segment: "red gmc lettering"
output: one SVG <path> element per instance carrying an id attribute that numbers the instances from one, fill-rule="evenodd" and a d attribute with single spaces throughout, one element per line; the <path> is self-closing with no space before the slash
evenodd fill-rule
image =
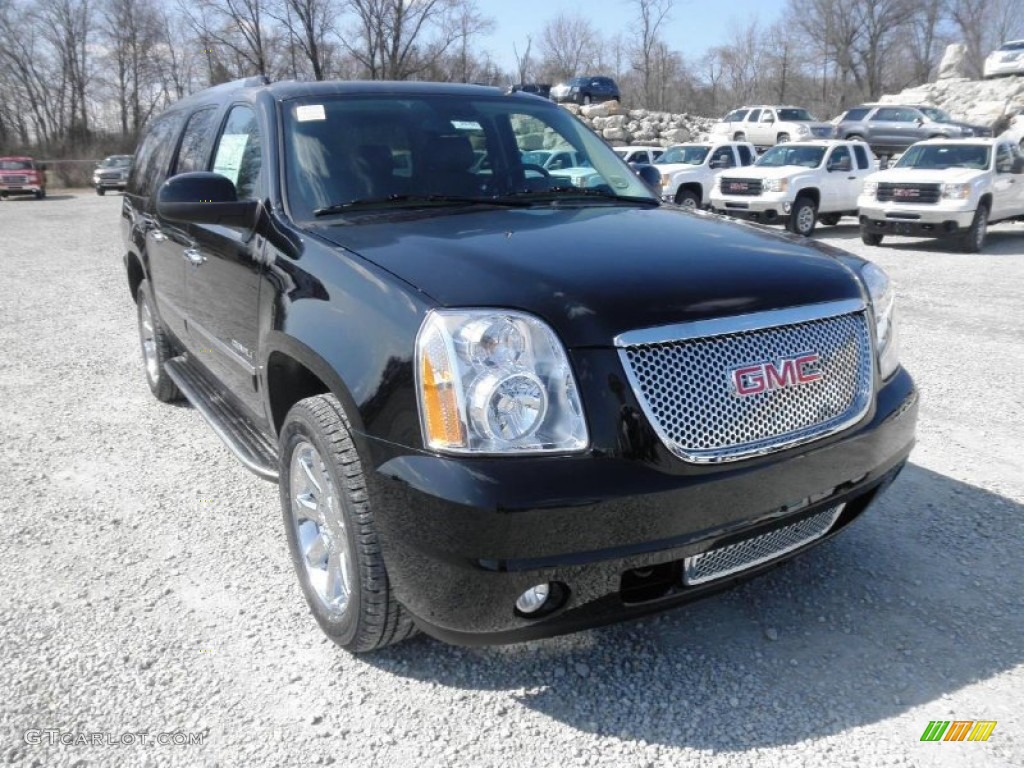
<path id="1" fill-rule="evenodd" d="M 761 393 L 768 390 L 781 389 L 820 380 L 823 376 L 818 366 L 820 355 L 813 353 L 781 360 L 776 363 L 770 362 L 741 367 L 732 372 L 733 383 L 737 396 L 747 396 Z"/>

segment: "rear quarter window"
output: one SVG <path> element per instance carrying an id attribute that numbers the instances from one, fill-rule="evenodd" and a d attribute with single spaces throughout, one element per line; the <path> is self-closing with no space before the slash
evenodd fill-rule
<path id="1" fill-rule="evenodd" d="M 855 109 L 848 110 L 842 119 L 843 123 L 848 121 L 853 122 L 862 121 L 869 111 L 869 109 L 863 108 L 853 108 Z"/>

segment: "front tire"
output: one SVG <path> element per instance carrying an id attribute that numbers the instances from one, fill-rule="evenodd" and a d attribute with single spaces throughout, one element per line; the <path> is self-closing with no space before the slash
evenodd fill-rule
<path id="1" fill-rule="evenodd" d="M 675 201 L 677 205 L 692 211 L 697 210 L 700 206 L 700 200 L 695 192 L 690 190 L 680 189 L 675 196 Z"/>
<path id="2" fill-rule="evenodd" d="M 326 635 L 344 649 L 354 653 L 374 651 L 407 638 L 416 633 L 412 619 L 395 597 L 388 578 L 376 530 L 375 518 L 359 456 L 352 439 L 348 418 L 335 395 L 319 395 L 299 401 L 287 414 L 280 435 L 280 496 L 289 549 L 304 596 L 314 616 Z"/>
<path id="3" fill-rule="evenodd" d="M 979 205 L 971 225 L 967 232 L 961 237 L 960 244 L 960 250 L 965 253 L 978 253 L 983 249 L 987 235 L 988 215 L 989 211 L 988 206 L 983 203 Z"/>
<path id="4" fill-rule="evenodd" d="M 592 103 L 592 99 L 590 95 L 584 95 L 582 101 L 583 105 L 589 105 Z"/>
<path id="5" fill-rule="evenodd" d="M 104 196 L 105 194 L 105 189 L 101 187 L 96 187 L 96 192 L 98 196 Z"/>
<path id="6" fill-rule="evenodd" d="M 46 194 L 45 190 L 39 190 L 35 191 L 34 195 L 36 200 L 41 200 L 45 198 Z"/>
<path id="7" fill-rule="evenodd" d="M 782 144 L 790 142 L 790 135 L 787 133 L 780 133 L 777 137 L 777 144 Z"/>
<path id="8" fill-rule="evenodd" d="M 734 134 L 734 141 L 741 142 L 746 142 L 746 136 L 744 132 L 738 132 Z"/>
<path id="9" fill-rule="evenodd" d="M 821 224 L 829 226 L 834 226 L 838 224 L 841 219 L 841 214 L 819 214 L 818 220 Z"/>
<path id="10" fill-rule="evenodd" d="M 143 280 L 137 289 L 136 298 L 140 341 L 148 384 L 154 396 L 162 402 L 171 402 L 181 399 L 181 394 L 176 385 L 169 377 L 164 367 L 166 362 L 176 355 L 169 335 L 162 325 L 153 305 L 150 287 L 147 280 Z"/>
<path id="11" fill-rule="evenodd" d="M 871 246 L 880 246 L 883 240 L 883 235 L 878 233 L 871 232 L 862 227 L 861 232 L 861 237 L 863 244 Z"/>
<path id="12" fill-rule="evenodd" d="M 817 220 L 817 209 L 813 198 L 802 196 L 796 200 L 787 223 L 787 228 L 795 234 L 808 237 L 814 232 Z"/>

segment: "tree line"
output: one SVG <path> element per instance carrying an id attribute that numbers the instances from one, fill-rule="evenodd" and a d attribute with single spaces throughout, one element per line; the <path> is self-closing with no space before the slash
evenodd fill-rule
<path id="1" fill-rule="evenodd" d="M 0 0 L 0 153 L 32 150 L 53 157 L 93 156 L 106 151 L 131 151 L 146 121 L 173 102 L 210 85 L 256 74 L 275 79 L 411 79 L 508 85 L 517 82 L 554 83 L 576 75 L 601 74 L 615 77 L 629 106 L 715 116 L 746 102 L 801 104 L 827 119 L 849 104 L 928 81 L 949 41 L 968 44 L 968 73 L 979 76 L 985 55 L 1004 40 L 1024 36 L 1024 0 L 789 0 L 782 16 L 770 23 L 754 16 L 733 22 L 726 43 L 700 51 L 703 24 L 697 0 L 620 0 L 632 20 L 625 30 L 602 29 L 597 18 L 579 13 L 560 13 L 538 23 L 536 32 L 517 40 L 502 40 L 508 51 L 487 50 L 483 39 L 496 28 L 478 0 L 29 0 Z M 513 55 L 516 68 L 507 72 L 494 57 Z"/>

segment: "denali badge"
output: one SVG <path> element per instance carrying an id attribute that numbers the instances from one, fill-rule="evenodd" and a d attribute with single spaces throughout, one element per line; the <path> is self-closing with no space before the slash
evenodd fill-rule
<path id="1" fill-rule="evenodd" d="M 769 362 L 747 365 L 732 370 L 730 374 L 730 383 L 736 396 L 747 396 L 762 393 L 769 390 L 780 389 L 809 383 L 820 380 L 823 376 L 820 367 L 820 355 L 816 353 L 806 353 L 789 358 L 784 358 L 776 362 Z"/>

